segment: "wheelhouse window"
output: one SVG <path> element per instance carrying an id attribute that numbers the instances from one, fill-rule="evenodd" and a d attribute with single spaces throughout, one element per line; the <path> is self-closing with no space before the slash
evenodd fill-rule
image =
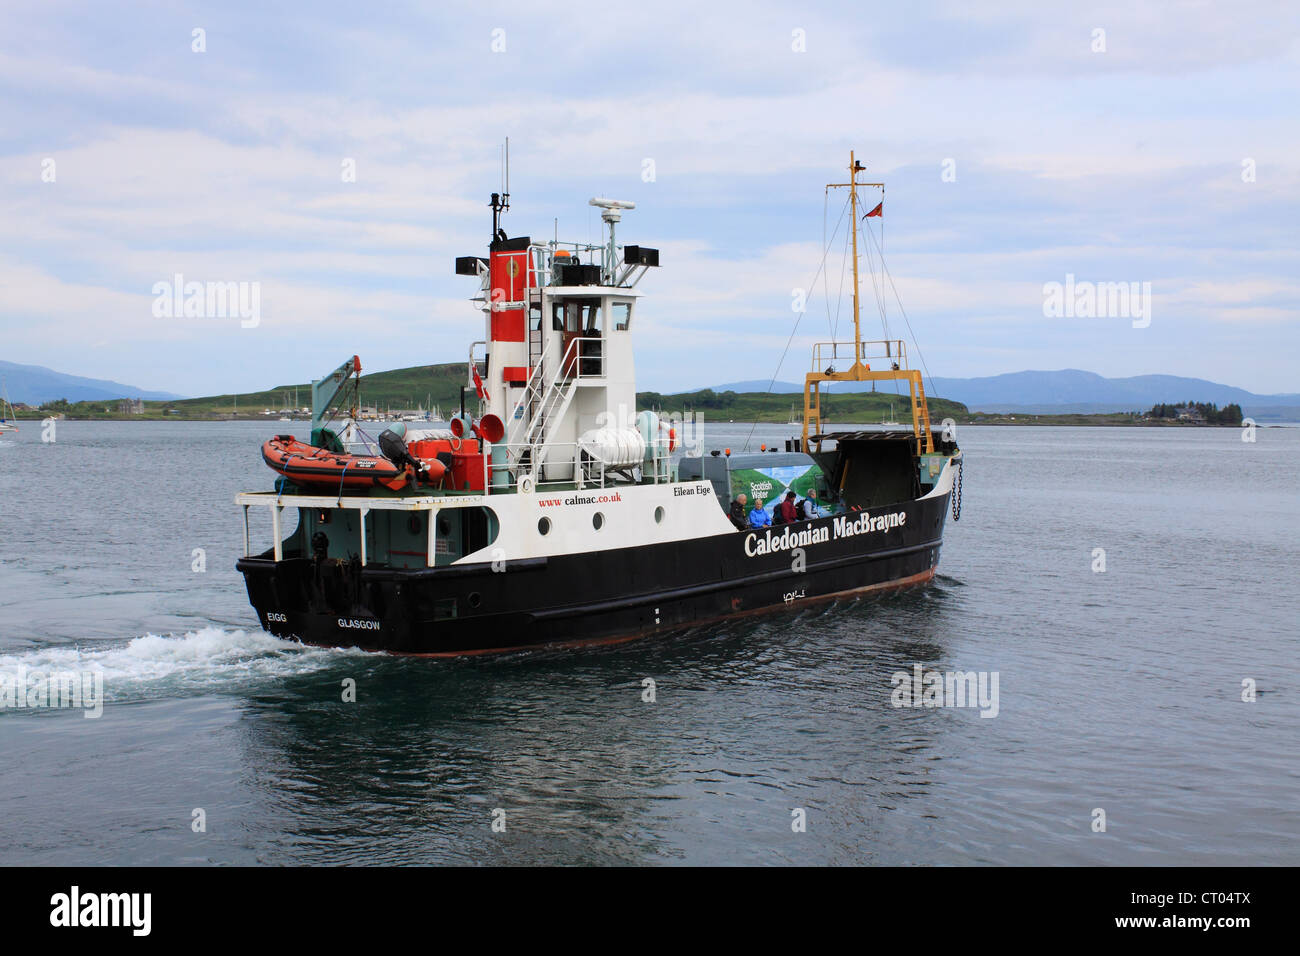
<path id="1" fill-rule="evenodd" d="M 614 324 L 614 329 L 618 331 L 627 331 L 630 327 L 630 321 L 632 306 L 631 302 L 624 302 L 616 301 L 611 304 L 611 318 Z"/>
<path id="2" fill-rule="evenodd" d="M 573 333 L 581 333 L 587 335 L 600 335 L 601 309 L 599 301 L 583 300 L 560 300 L 552 304 L 552 330 Z"/>
<path id="3" fill-rule="evenodd" d="M 597 376 L 603 374 L 602 355 L 602 308 L 600 298 L 575 297 L 560 300 L 552 304 L 552 329 L 561 333 L 561 350 L 564 357 L 562 374 L 567 377 L 576 374 L 584 376 Z"/>

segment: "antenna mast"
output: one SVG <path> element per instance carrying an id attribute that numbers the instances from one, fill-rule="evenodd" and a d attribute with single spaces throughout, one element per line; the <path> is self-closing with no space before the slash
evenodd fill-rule
<path id="1" fill-rule="evenodd" d="M 602 280 L 608 284 L 614 284 L 617 267 L 615 237 L 615 226 L 621 220 L 622 210 L 635 209 L 635 202 L 611 199 L 602 197 L 595 197 L 589 200 L 589 206 L 602 208 L 602 220 L 608 227 L 609 237 L 608 246 L 602 254 Z"/>
<path id="2" fill-rule="evenodd" d="M 864 171 L 865 167 L 855 158 L 855 154 L 851 149 L 850 158 L 850 182 L 846 184 L 831 184 L 831 186 L 848 186 L 851 191 L 850 198 L 852 227 L 853 291 L 853 314 L 855 334 L 855 348 L 854 365 L 862 363 L 862 344 L 860 328 L 860 302 L 858 238 L 857 194 L 856 190 L 858 185 L 883 188 L 884 183 L 858 183 L 856 179 L 857 172 Z"/>
<path id="3" fill-rule="evenodd" d="M 501 193 L 492 192 L 489 206 L 493 211 L 493 228 L 492 241 L 496 243 L 497 239 L 505 238 L 501 230 L 500 221 L 501 214 L 509 208 L 509 169 L 508 138 L 506 136 L 503 155 L 503 189 Z"/>

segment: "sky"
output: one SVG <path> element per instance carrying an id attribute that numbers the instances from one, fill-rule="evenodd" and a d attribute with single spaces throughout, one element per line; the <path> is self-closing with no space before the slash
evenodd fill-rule
<path id="1" fill-rule="evenodd" d="M 320 377 L 357 352 L 366 371 L 461 360 L 484 331 L 473 279 L 454 275 L 455 256 L 486 254 L 503 139 L 511 139 L 511 207 L 502 222 L 510 234 L 598 240 L 602 225 L 586 200 L 602 195 L 636 202 L 619 227 L 619 240 L 660 248 L 662 267 L 645 276 L 635 329 L 639 388 L 665 392 L 751 378 L 802 379 L 813 342 L 851 338 L 842 190 L 850 148 L 885 187 L 883 217 L 863 221 L 863 336 L 912 338 L 931 375 L 965 377 L 1033 369 L 1081 368 L 1109 376 L 1161 373 L 1201 377 L 1266 393 L 1300 392 L 1300 13 L 1296 3 L 674 3 L 597 5 L 394 3 L 44 3 L 0 6 L 0 359 L 188 395 L 254 390 Z M 259 294 L 256 325 L 235 317 L 158 315 L 156 288 L 180 273 L 186 282 L 246 283 Z M 1047 314 L 1045 285 L 1135 282 L 1151 296 L 1147 316 Z"/>

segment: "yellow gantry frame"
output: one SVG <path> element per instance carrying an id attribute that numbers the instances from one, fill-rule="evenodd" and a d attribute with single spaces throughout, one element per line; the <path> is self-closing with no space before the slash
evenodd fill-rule
<path id="1" fill-rule="evenodd" d="M 850 369 L 840 372 L 809 371 L 806 375 L 804 394 L 804 407 L 802 445 L 804 451 L 809 450 L 810 424 L 815 417 L 816 429 L 812 434 L 821 436 L 820 382 L 899 380 L 908 381 L 912 408 L 913 430 L 917 443 L 917 454 L 932 453 L 934 449 L 929 414 L 920 371 L 912 369 L 891 369 L 883 371 L 873 371 L 864 363 L 860 325 L 859 280 L 857 237 L 858 224 L 857 207 L 857 186 L 883 187 L 884 183 L 861 183 L 856 180 L 856 174 L 863 169 L 850 151 L 850 183 L 828 184 L 828 188 L 850 188 L 851 220 L 852 224 L 853 278 L 854 362 Z M 819 437 L 817 443 L 819 452 L 821 442 Z"/>

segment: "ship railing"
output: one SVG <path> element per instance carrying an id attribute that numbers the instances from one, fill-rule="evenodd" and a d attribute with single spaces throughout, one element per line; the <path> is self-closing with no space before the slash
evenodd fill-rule
<path id="1" fill-rule="evenodd" d="M 573 379 L 595 379 L 604 378 L 605 373 L 604 366 L 603 341 L 600 335 L 584 335 L 572 337 L 569 344 L 576 347 L 575 354 L 570 358 L 567 349 L 564 364 L 569 365 L 569 377 Z"/>
<path id="2" fill-rule="evenodd" d="M 584 254 L 589 255 L 598 251 L 602 254 L 602 271 L 607 247 L 587 243 L 567 242 L 552 240 L 545 243 L 534 243 L 529 246 L 528 267 L 529 273 L 527 287 L 529 291 L 556 284 L 557 278 L 555 273 L 556 253 L 561 250 L 571 255 L 558 257 L 563 265 L 568 263 L 564 260 Z"/>
<path id="3" fill-rule="evenodd" d="M 556 380 L 556 371 L 564 366 L 564 362 L 552 369 L 553 346 L 546 324 L 546 287 L 552 283 L 554 253 L 561 245 L 557 240 L 543 244 L 534 243 L 529 246 L 527 259 L 526 296 L 530 321 L 535 306 L 540 311 L 539 328 L 533 329 L 529 320 L 526 325 L 526 331 L 530 363 L 532 338 L 535 333 L 544 342 L 541 353 L 531 368 L 522 392 L 510 410 L 507 420 L 507 437 L 510 444 L 516 444 L 530 435 L 536 416 L 527 412 L 541 403 Z M 550 381 L 546 381 L 547 369 L 551 369 Z M 578 252 L 578 244 L 569 244 Z"/>
<path id="4" fill-rule="evenodd" d="M 558 362 L 552 363 L 545 385 L 541 385 L 540 379 L 547 377 L 547 356 L 555 350 L 548 348 L 543 351 L 543 357 L 530 375 L 525 393 L 510 411 L 512 423 L 520 415 L 521 426 L 514 428 L 509 436 L 516 444 L 533 444 L 544 440 L 546 428 L 563 407 L 576 379 L 604 378 L 604 362 L 600 336 L 575 336 L 568 341 Z"/>
<path id="5" fill-rule="evenodd" d="M 920 371 L 909 367 L 906 344 L 903 340 L 875 340 L 860 342 L 823 342 L 814 344 L 812 370 L 805 378 L 803 444 L 814 443 L 821 448 L 821 402 L 820 385 L 827 381 L 898 381 L 907 383 L 912 413 L 912 427 L 918 455 L 934 450 L 928 406 Z"/>
<path id="6" fill-rule="evenodd" d="M 529 246 L 527 288 L 529 292 L 559 283 L 555 267 L 558 259 L 563 265 L 568 256 L 555 256 L 558 251 L 569 252 L 573 257 L 600 252 L 600 270 L 603 283 L 622 288 L 634 288 L 649 270 L 648 266 L 634 263 L 630 264 L 621 261 L 620 256 L 625 247 L 621 243 L 611 250 L 608 244 L 597 245 L 553 240 L 545 243 L 534 243 Z"/>
<path id="7" fill-rule="evenodd" d="M 535 404 L 530 406 L 530 411 L 526 414 L 524 432 L 520 443 L 530 447 L 544 441 L 546 428 L 552 414 L 562 406 L 568 391 L 568 381 L 564 373 L 576 348 L 575 342 L 569 342 L 559 360 L 550 371 L 550 376 Z"/>
<path id="8" fill-rule="evenodd" d="M 483 339 L 471 343 L 468 351 L 466 388 L 475 388 L 474 376 L 481 364 L 484 370 L 480 375 L 486 375 L 489 343 Z M 482 353 L 482 359 L 477 358 L 476 354 L 480 349 Z"/>
<path id="9" fill-rule="evenodd" d="M 538 405 L 546 394 L 545 371 L 550 364 L 550 358 L 554 350 L 549 335 L 536 363 L 531 370 L 520 395 L 512 407 L 507 418 L 508 426 L 507 438 L 509 443 L 518 444 L 531 427 L 534 416 L 530 415 L 528 410 Z"/>
<path id="10" fill-rule="evenodd" d="M 818 342 L 813 345 L 812 372 L 825 373 L 832 371 L 846 372 L 856 363 L 881 369 L 904 370 L 909 369 L 905 340 L 880 340 L 857 342 L 847 341 Z"/>
<path id="11" fill-rule="evenodd" d="M 491 450 L 506 449 L 505 461 L 492 461 L 488 468 L 487 486 L 490 492 L 500 493 L 509 488 L 519 491 L 542 491 L 548 488 L 581 489 L 589 486 L 605 488 L 610 467 L 603 458 L 575 442 L 569 443 L 548 442 L 540 445 L 528 443 L 498 443 L 491 446 Z"/>
<path id="12" fill-rule="evenodd" d="M 667 444 L 656 440 L 652 446 L 652 451 L 650 462 L 652 470 L 650 476 L 656 484 L 673 481 L 672 475 L 673 471 L 672 462 L 674 457 L 672 452 L 667 451 Z"/>
<path id="13" fill-rule="evenodd" d="M 370 511 L 434 512 L 445 509 L 482 506 L 485 500 L 481 495 L 386 497 L 318 495 L 297 494 L 285 495 L 281 492 L 244 492 L 236 495 L 235 504 L 242 507 L 244 522 L 244 557 L 254 557 L 250 519 L 250 508 L 259 507 L 270 509 L 273 541 L 272 554 L 276 563 L 284 560 L 283 512 L 287 509 L 341 509 L 354 510 L 358 513 L 359 531 L 358 542 L 360 564 L 365 567 L 369 562 L 366 522 Z M 427 566 L 435 567 L 436 545 L 436 524 L 431 513 L 427 524 Z"/>

